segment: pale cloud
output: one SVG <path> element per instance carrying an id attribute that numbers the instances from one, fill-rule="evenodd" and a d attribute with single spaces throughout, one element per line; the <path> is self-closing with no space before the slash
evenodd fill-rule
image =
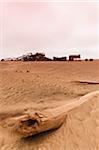
<path id="1" fill-rule="evenodd" d="M 0 57 L 18 56 L 24 53 L 30 52 L 34 52 L 38 51 L 45 52 L 47 55 L 52 57 L 54 55 L 58 56 L 71 54 L 72 53 L 81 53 L 83 58 L 84 57 L 93 57 L 97 58 L 99 57 L 98 48 L 99 48 L 98 41 L 98 8 L 97 3 L 91 2 L 84 2 L 80 3 L 76 2 L 75 3 L 71 2 L 72 3 L 64 2 L 30 2 L 32 3 L 26 2 L 19 3 L 9 1 L 11 2 L 4 2 L 1 4 L 2 10 L 2 14 L 0 18 L 0 22 L 2 27 L 2 38 L 1 36 L 2 44 L 2 49 L 0 49 L 1 52 Z"/>

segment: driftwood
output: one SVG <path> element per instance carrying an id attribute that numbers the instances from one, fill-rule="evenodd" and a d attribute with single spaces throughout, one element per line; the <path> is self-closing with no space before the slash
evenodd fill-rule
<path id="1" fill-rule="evenodd" d="M 95 81 L 87 80 L 79 80 L 74 82 L 79 83 L 92 84 L 99 84 L 99 81 Z"/>
<path id="2" fill-rule="evenodd" d="M 3 126 L 4 126 L 5 123 L 8 126 L 6 127 L 11 127 L 15 133 L 21 136 L 22 137 L 26 137 L 40 133 L 46 131 L 53 129 L 59 128 L 64 122 L 65 118 L 66 120 L 67 112 L 79 106 L 85 102 L 89 100 L 94 98 L 98 93 L 99 96 L 99 91 L 95 91 L 97 92 L 93 92 L 86 95 L 77 100 L 73 100 L 75 101 L 69 104 L 66 104 L 62 106 L 55 108 L 37 112 L 29 114 L 25 114 L 15 117 L 11 117 L 5 120 L 3 120 L 3 125 L 1 122 L 0 125 Z"/>
<path id="3" fill-rule="evenodd" d="M 53 129 L 55 129 L 61 126 L 64 121 L 66 117 L 65 109 L 63 112 L 61 109 L 61 107 L 60 107 L 56 109 L 49 109 L 45 111 L 39 112 L 41 111 L 38 111 L 32 114 L 27 114 L 17 117 L 10 118 L 10 120 L 8 120 L 8 126 L 13 126 L 13 131 L 17 134 L 18 134 L 23 137 L 27 137 L 33 135 L 46 131 Z"/>

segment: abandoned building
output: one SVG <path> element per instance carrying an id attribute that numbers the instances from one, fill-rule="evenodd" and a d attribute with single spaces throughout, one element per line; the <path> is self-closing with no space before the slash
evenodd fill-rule
<path id="1" fill-rule="evenodd" d="M 39 53 L 37 52 L 36 54 L 32 54 L 32 53 L 28 55 L 23 57 L 23 61 L 48 61 L 52 59 L 46 57 L 44 53 Z"/>
<path id="2" fill-rule="evenodd" d="M 69 61 L 80 60 L 80 55 L 70 55 L 69 57 Z"/>
<path id="3" fill-rule="evenodd" d="M 66 61 L 67 59 L 67 57 L 53 57 L 53 61 Z"/>
<path id="4" fill-rule="evenodd" d="M 45 53 L 36 52 L 35 54 L 31 53 L 28 53 L 23 55 L 16 58 L 11 58 L 13 59 L 9 58 L 11 59 L 1 59 L 1 61 L 8 61 L 6 60 L 15 61 L 68 61 L 66 60 L 73 61 L 80 61 L 81 60 L 80 56 L 81 58 L 80 54 L 76 55 L 69 55 L 69 59 L 68 60 L 66 56 L 61 57 L 57 57 L 49 58 L 45 56 Z M 85 61 L 93 61 L 93 59 L 85 59 Z"/>

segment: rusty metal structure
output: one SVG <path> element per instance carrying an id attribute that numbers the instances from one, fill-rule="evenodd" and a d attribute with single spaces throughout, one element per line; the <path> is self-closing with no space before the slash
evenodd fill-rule
<path id="1" fill-rule="evenodd" d="M 69 57 L 69 61 L 80 60 L 80 55 L 70 55 Z"/>
<path id="2" fill-rule="evenodd" d="M 67 57 L 53 57 L 53 61 L 66 61 L 67 59 Z"/>
<path id="3" fill-rule="evenodd" d="M 67 58 L 66 56 L 60 57 L 53 57 L 53 59 L 49 58 L 45 56 L 45 53 L 36 52 L 35 54 L 31 53 L 28 53 L 23 55 L 16 58 L 11 58 L 1 59 L 1 61 L 9 61 L 7 60 L 14 61 L 67 61 Z M 71 61 L 81 61 L 80 56 L 80 54 L 76 55 L 69 55 L 69 59 L 68 60 Z M 85 61 L 93 61 L 92 57 L 91 59 L 85 59 Z"/>
<path id="4" fill-rule="evenodd" d="M 40 53 L 36 52 L 38 53 L 32 54 L 32 53 L 23 57 L 23 61 L 50 61 L 51 59 L 46 57 L 44 53 Z"/>

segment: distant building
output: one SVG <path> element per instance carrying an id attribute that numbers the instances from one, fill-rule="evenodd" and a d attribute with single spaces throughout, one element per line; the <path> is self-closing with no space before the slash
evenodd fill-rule
<path id="1" fill-rule="evenodd" d="M 30 53 L 30 54 L 23 57 L 23 60 L 26 61 L 48 61 L 52 59 L 46 57 L 44 53 L 38 53 L 34 54 Z"/>
<path id="2" fill-rule="evenodd" d="M 53 57 L 53 61 L 66 61 L 67 59 L 67 57 Z"/>
<path id="3" fill-rule="evenodd" d="M 33 55 L 33 56 L 36 61 L 40 61 L 45 59 L 45 54 L 43 53 L 37 53 Z"/>
<path id="4" fill-rule="evenodd" d="M 80 55 L 70 55 L 69 57 L 69 61 L 81 60 L 80 59 Z"/>

